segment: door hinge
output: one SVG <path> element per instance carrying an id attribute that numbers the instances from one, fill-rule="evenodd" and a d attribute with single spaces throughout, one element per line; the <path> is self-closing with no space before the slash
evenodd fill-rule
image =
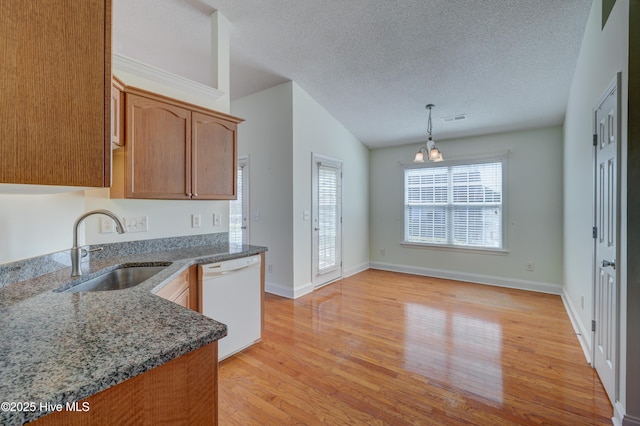
<path id="1" fill-rule="evenodd" d="M 593 145 L 594 147 L 597 146 L 597 134 L 593 134 Z"/>
<path id="2" fill-rule="evenodd" d="M 595 332 L 596 330 L 596 321 L 594 320 L 592 320 L 592 331 Z"/>
<path id="3" fill-rule="evenodd" d="M 598 228 L 594 226 L 592 229 L 592 238 L 596 239 L 598 235 Z"/>

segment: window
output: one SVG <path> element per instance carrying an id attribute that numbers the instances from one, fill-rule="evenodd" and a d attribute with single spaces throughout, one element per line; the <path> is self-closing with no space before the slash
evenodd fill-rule
<path id="1" fill-rule="evenodd" d="M 503 179 L 504 159 L 490 161 L 443 166 L 433 165 L 417 168 L 406 168 L 404 172 L 404 202 L 405 206 L 404 225 L 404 243 L 491 249 L 503 249 Z"/>
<path id="2" fill-rule="evenodd" d="M 247 219 L 248 215 L 248 157 L 240 157 L 237 161 L 237 199 L 229 202 L 229 243 L 233 245 L 248 244 L 248 223 Z"/>
<path id="3" fill-rule="evenodd" d="M 321 155 L 316 153 L 312 153 L 312 219 L 313 223 L 312 246 L 312 283 L 317 287 L 328 283 L 342 276 L 342 227 L 341 223 L 342 201 L 342 162 L 338 159 Z"/>

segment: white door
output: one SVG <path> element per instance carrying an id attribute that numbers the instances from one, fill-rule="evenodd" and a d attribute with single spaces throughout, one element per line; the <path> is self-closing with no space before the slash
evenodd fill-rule
<path id="1" fill-rule="evenodd" d="M 249 167 L 248 156 L 243 157 L 239 157 L 237 161 L 237 199 L 229 202 L 229 244 L 249 244 L 248 214 L 249 210 L 248 202 L 249 198 Z"/>
<path id="2" fill-rule="evenodd" d="M 595 149 L 595 225 L 594 229 L 595 243 L 594 306 L 594 366 L 612 403 L 617 399 L 618 339 L 619 324 L 618 320 L 619 290 L 617 271 L 619 235 L 619 176 L 618 153 L 619 148 L 618 85 L 616 79 L 605 93 L 594 111 L 596 129 L 594 141 Z"/>
<path id="3" fill-rule="evenodd" d="M 342 181 L 342 161 L 313 153 L 312 160 L 312 248 L 313 261 L 312 282 L 315 288 L 326 284 L 342 277 L 342 260 L 341 239 L 342 217 L 341 213 L 342 199 L 341 195 Z"/>

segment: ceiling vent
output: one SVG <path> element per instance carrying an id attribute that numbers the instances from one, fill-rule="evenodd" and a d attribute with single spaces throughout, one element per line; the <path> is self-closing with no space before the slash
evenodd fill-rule
<path id="1" fill-rule="evenodd" d="M 460 114 L 458 115 L 446 117 L 443 117 L 442 120 L 445 123 L 455 122 L 465 120 L 467 119 L 467 115 L 465 114 Z"/>

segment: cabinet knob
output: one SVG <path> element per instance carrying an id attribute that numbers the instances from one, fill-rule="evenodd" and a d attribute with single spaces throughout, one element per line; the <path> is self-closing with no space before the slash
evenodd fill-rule
<path id="1" fill-rule="evenodd" d="M 198 197 L 198 193 L 194 193 L 193 195 L 194 197 Z"/>

